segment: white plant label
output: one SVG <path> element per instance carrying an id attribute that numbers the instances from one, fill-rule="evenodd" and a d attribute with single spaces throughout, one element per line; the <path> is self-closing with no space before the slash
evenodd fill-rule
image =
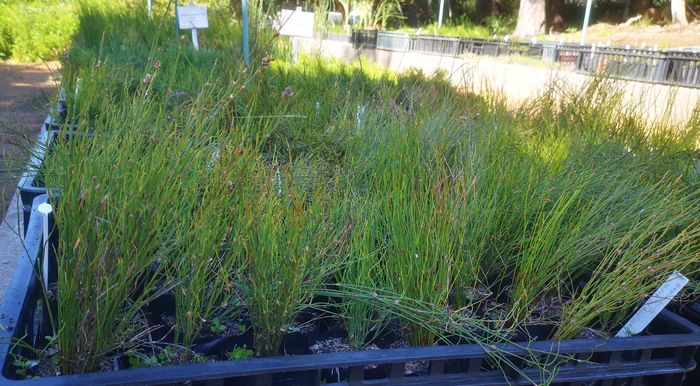
<path id="1" fill-rule="evenodd" d="M 630 319 L 614 337 L 627 337 L 635 335 L 644 330 L 648 325 L 666 306 L 681 290 L 690 280 L 675 270 L 667 279 L 653 294 L 637 312 Z"/>
<path id="2" fill-rule="evenodd" d="M 43 234 L 44 250 L 42 266 L 42 274 L 45 288 L 49 287 L 48 286 L 49 254 L 49 228 L 48 217 L 52 210 L 52 205 L 46 203 L 42 203 L 37 207 L 37 211 L 43 215 Z"/>
<path id="3" fill-rule="evenodd" d="M 179 27 L 181 29 L 199 29 L 208 28 L 208 20 L 207 7 L 201 6 L 188 5 L 186 6 L 177 6 Z"/>
<path id="4" fill-rule="evenodd" d="M 362 123 L 362 118 L 365 112 L 365 106 L 361 106 L 363 105 L 359 106 L 358 107 L 356 119 L 357 121 L 356 123 L 357 129 L 358 131 L 361 127 Z"/>
<path id="5" fill-rule="evenodd" d="M 191 4 L 187 6 L 177 6 L 179 29 L 191 29 L 193 46 L 197 51 L 199 48 L 197 29 L 208 28 L 208 21 L 207 8 L 204 6 L 195 6 Z"/>
<path id="6" fill-rule="evenodd" d="M 282 9 L 277 15 L 277 19 L 274 23 L 280 35 L 304 37 L 312 38 L 314 35 L 313 29 L 314 25 L 314 12 L 305 12 L 301 10 L 301 7 L 298 7 L 294 10 Z"/>

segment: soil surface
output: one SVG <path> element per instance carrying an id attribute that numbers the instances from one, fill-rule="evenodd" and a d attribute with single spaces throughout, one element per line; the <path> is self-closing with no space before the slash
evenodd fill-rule
<path id="1" fill-rule="evenodd" d="M 588 28 L 586 43 L 609 44 L 616 46 L 630 45 L 634 47 L 645 46 L 651 48 L 656 46 L 660 49 L 673 48 L 684 48 L 693 47 L 700 48 L 700 24 L 696 23 L 687 26 L 673 25 L 664 26 L 656 25 L 632 25 L 626 26 L 622 24 L 618 25 L 603 23 L 598 23 Z M 543 37 L 544 40 L 555 41 L 562 40 L 566 42 L 579 43 L 581 36 L 580 30 L 575 32 L 547 35 Z"/>
<path id="2" fill-rule="evenodd" d="M 6 288 L 12 277 L 16 261 L 21 252 L 21 242 L 17 233 L 19 222 L 17 214 L 18 203 L 13 199 L 18 178 L 26 161 L 27 153 L 11 145 L 13 141 L 10 136 L 19 133 L 34 138 L 38 135 L 48 110 L 48 102 L 56 84 L 53 75 L 59 67 L 59 62 L 50 62 L 43 64 L 26 64 L 11 62 L 0 62 L 0 219 L 4 220 L 0 224 L 0 302 L 2 302 Z"/>
<path id="3" fill-rule="evenodd" d="M 58 62 L 50 62 L 43 64 L 25 64 L 13 62 L 0 62 L 0 168 L 2 176 L 0 180 L 0 217 L 4 218 L 5 209 L 14 192 L 18 177 L 17 166 L 27 160 L 21 159 L 24 155 L 9 145 L 10 139 L 6 134 L 15 134 L 18 130 L 34 138 L 39 132 L 48 110 L 48 102 L 55 85 L 52 73 L 58 68 Z"/>

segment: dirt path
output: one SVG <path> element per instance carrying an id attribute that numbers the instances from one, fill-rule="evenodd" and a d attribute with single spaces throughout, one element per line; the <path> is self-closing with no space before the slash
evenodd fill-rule
<path id="1" fill-rule="evenodd" d="M 58 62 L 51 62 L 44 64 L 25 64 L 10 62 L 0 62 L 0 172 L 0 218 L 4 218 L 4 212 L 9 199 L 13 195 L 18 176 L 17 167 L 23 163 L 22 154 L 8 145 L 9 139 L 6 134 L 19 130 L 33 137 L 37 134 L 46 115 L 49 97 L 55 86 L 51 72 L 58 68 Z"/>
<path id="2" fill-rule="evenodd" d="M 47 114 L 49 97 L 55 88 L 55 83 L 51 75 L 59 66 L 57 61 L 44 64 L 25 64 L 9 62 L 0 62 L 0 219 L 6 219 L 0 223 L 0 303 L 3 299 L 4 294 L 14 271 L 15 263 L 21 252 L 21 243 L 17 235 L 19 223 L 17 213 L 18 203 L 13 199 L 19 174 L 26 163 L 26 154 L 9 145 L 11 141 L 7 135 L 19 132 L 24 133 L 32 138 L 36 137 Z"/>

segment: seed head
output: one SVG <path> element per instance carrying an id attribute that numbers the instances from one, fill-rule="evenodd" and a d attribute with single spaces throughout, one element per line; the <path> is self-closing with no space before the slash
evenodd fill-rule
<path id="1" fill-rule="evenodd" d="M 161 62 L 160 60 L 156 60 L 156 61 L 153 65 L 153 66 L 155 69 L 159 69 L 161 66 Z"/>
<path id="2" fill-rule="evenodd" d="M 146 74 L 143 79 L 143 83 L 146 85 L 149 85 L 151 81 L 152 78 L 151 74 Z"/>
<path id="3" fill-rule="evenodd" d="M 274 59 L 271 58 L 267 56 L 266 56 L 262 58 L 261 63 L 261 67 L 268 67 L 270 64 Z"/>
<path id="4" fill-rule="evenodd" d="M 203 86 L 204 89 L 207 90 L 211 89 L 213 86 L 213 84 L 209 82 L 206 82 Z"/>
<path id="5" fill-rule="evenodd" d="M 293 90 L 291 86 L 289 86 L 285 88 L 285 89 L 281 94 L 282 101 L 293 96 L 294 94 Z"/>

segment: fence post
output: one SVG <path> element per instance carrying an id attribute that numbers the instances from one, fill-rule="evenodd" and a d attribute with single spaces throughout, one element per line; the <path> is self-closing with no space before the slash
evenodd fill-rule
<path id="1" fill-rule="evenodd" d="M 653 82 L 658 83 L 665 83 L 669 80 L 667 78 L 668 76 L 668 71 L 669 63 L 667 55 L 659 55 L 657 60 L 657 64 L 653 76 Z"/>
<path id="2" fill-rule="evenodd" d="M 577 54 L 575 66 L 578 71 L 583 70 L 584 56 L 583 50 L 580 47 L 576 52 L 577 52 Z"/>

